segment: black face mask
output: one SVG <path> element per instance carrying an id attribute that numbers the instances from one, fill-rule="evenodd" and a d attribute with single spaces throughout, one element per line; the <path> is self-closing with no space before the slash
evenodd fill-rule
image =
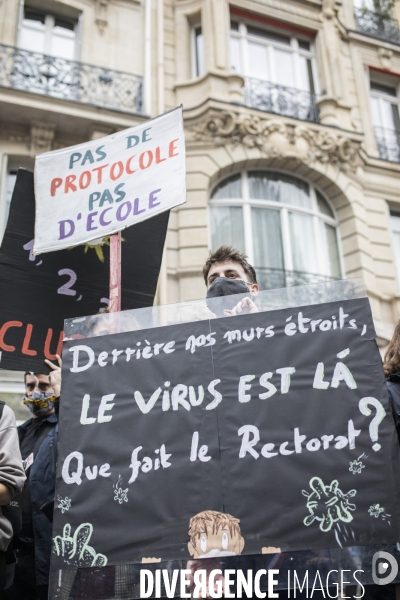
<path id="1" fill-rule="evenodd" d="M 210 286 L 207 292 L 206 298 L 208 307 L 212 312 L 218 316 L 224 316 L 224 310 L 231 310 L 237 305 L 237 300 L 233 298 L 228 298 L 222 301 L 216 299 L 225 296 L 229 296 L 239 294 L 249 294 L 249 290 L 245 282 L 239 279 L 231 279 L 223 277 L 217 277 Z"/>

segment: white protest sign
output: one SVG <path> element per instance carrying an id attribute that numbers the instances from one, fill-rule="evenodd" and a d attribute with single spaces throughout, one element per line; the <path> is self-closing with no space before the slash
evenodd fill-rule
<path id="1" fill-rule="evenodd" d="M 186 201 L 185 172 L 185 151 L 182 106 L 135 127 L 79 145 L 38 155 L 35 162 L 35 185 L 36 207 L 34 253 L 39 254 L 78 245 L 119 231 L 127 227 L 152 217 Z"/>

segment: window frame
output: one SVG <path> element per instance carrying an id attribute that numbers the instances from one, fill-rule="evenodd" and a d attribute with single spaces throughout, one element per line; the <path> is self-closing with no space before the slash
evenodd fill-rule
<path id="1" fill-rule="evenodd" d="M 21 167 L 34 171 L 34 158 L 27 155 L 22 155 L 4 154 L 1 162 L 0 183 L 0 246 L 2 241 L 6 226 L 9 212 L 8 213 L 7 191 L 8 178 L 11 172 L 17 171 Z"/>
<path id="2" fill-rule="evenodd" d="M 204 47 L 204 35 L 201 23 L 200 21 L 196 21 L 196 23 L 191 26 L 190 33 L 191 59 L 191 78 L 196 79 L 202 77 L 206 74 L 205 58 Z M 203 72 L 199 74 L 199 56 L 197 38 L 197 34 L 196 32 L 200 29 L 203 40 L 202 56 L 203 66 Z"/>
<path id="3" fill-rule="evenodd" d="M 289 30 L 276 28 L 276 33 L 281 34 L 290 39 L 290 45 L 284 44 L 274 40 L 253 35 L 247 32 L 247 25 L 255 27 L 266 32 L 274 33 L 274 27 L 269 28 L 258 22 L 250 19 L 236 19 L 235 15 L 231 15 L 231 21 L 238 23 L 238 32 L 230 27 L 229 39 L 239 39 L 239 47 L 241 67 L 242 72 L 238 72 L 232 69 L 232 64 L 230 66 L 231 72 L 247 77 L 251 78 L 249 66 L 249 56 L 248 45 L 249 41 L 258 43 L 267 47 L 268 63 L 268 68 L 270 72 L 270 79 L 264 79 L 275 85 L 282 85 L 277 82 L 275 64 L 273 57 L 273 48 L 284 49 L 291 52 L 294 56 L 293 65 L 295 80 L 294 85 L 289 87 L 301 90 L 300 73 L 299 56 L 303 56 L 311 61 L 311 66 L 312 82 L 314 90 L 310 89 L 310 93 L 317 95 L 320 93 L 318 82 L 315 53 L 315 44 L 312 36 L 301 35 L 297 35 Z M 299 45 L 299 40 L 308 42 L 310 46 L 310 50 L 301 49 Z M 231 45 L 230 48 L 230 62 L 232 63 L 231 56 Z"/>
<path id="4" fill-rule="evenodd" d="M 254 264 L 254 257 L 251 212 L 251 208 L 266 208 L 280 211 L 280 217 L 284 271 L 297 271 L 293 268 L 292 251 L 289 218 L 289 212 L 296 212 L 311 216 L 313 220 L 313 229 L 315 237 L 315 244 L 317 256 L 318 272 L 312 274 L 332 277 L 325 268 L 326 262 L 326 253 L 321 234 L 320 221 L 334 227 L 339 259 L 340 277 L 345 279 L 345 273 L 339 229 L 339 221 L 332 205 L 323 192 L 301 176 L 293 175 L 282 170 L 276 170 L 256 168 L 252 169 L 245 169 L 221 178 L 214 184 L 209 194 L 208 209 L 208 242 L 210 250 L 214 249 L 212 245 L 211 216 L 211 207 L 242 207 L 245 249 L 241 249 L 248 256 L 250 264 Z M 311 208 L 306 208 L 283 202 L 250 198 L 248 179 L 248 173 L 254 171 L 284 175 L 288 175 L 307 184 L 310 191 Z M 236 174 L 240 174 L 242 198 L 221 198 L 213 199 L 212 195 L 217 186 Z M 316 195 L 317 191 L 328 205 L 334 216 L 330 217 L 319 210 Z"/>
<path id="5" fill-rule="evenodd" d="M 394 234 L 397 233 L 400 235 L 400 222 L 397 228 L 394 224 L 393 218 L 400 219 L 400 208 L 393 207 L 389 206 L 388 208 L 388 212 L 390 228 L 390 234 L 391 244 L 394 260 L 394 264 L 396 272 L 396 277 L 398 286 L 400 286 L 400 257 L 396 258 L 395 246 L 394 241 Z M 392 214 L 396 212 L 398 214 Z"/>
<path id="6" fill-rule="evenodd" d="M 369 94 L 371 106 L 371 114 L 373 127 L 382 127 L 386 129 L 390 129 L 381 125 L 375 124 L 373 118 L 373 113 L 371 100 L 372 98 L 377 99 L 381 118 L 384 113 L 382 109 L 382 102 L 387 102 L 397 107 L 399 122 L 400 120 L 400 82 L 395 83 L 394 85 L 390 85 L 390 82 L 388 82 L 387 87 L 392 87 L 395 91 L 395 95 L 386 94 L 385 92 L 377 90 L 372 89 L 372 85 L 375 83 L 378 85 L 387 85 L 384 83 L 378 82 L 370 79 L 369 84 Z M 399 131 L 400 133 L 400 126 L 398 130 L 394 127 L 393 131 Z"/>
<path id="7" fill-rule="evenodd" d="M 78 18 L 74 18 L 51 12 L 34 7 L 26 6 L 22 0 L 20 7 L 19 21 L 17 31 L 16 45 L 19 49 L 21 42 L 21 38 L 23 30 L 23 24 L 25 17 L 25 9 L 44 15 L 44 33 L 45 45 L 43 54 L 57 58 L 62 58 L 57 55 L 51 54 L 51 44 L 53 37 L 52 32 L 55 27 L 55 23 L 57 19 L 69 21 L 73 24 L 73 28 L 70 30 L 74 32 L 74 55 L 72 59 L 65 59 L 63 60 L 79 61 L 80 56 L 81 38 L 81 20 L 82 14 L 81 12 Z"/>

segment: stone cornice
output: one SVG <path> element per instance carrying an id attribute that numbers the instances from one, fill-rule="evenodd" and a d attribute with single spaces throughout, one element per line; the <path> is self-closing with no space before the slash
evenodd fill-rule
<path id="1" fill-rule="evenodd" d="M 343 171 L 357 171 L 357 165 L 361 165 L 360 147 L 363 137 L 359 134 L 355 134 L 309 122 L 296 120 L 266 113 L 256 114 L 247 108 L 227 105 L 230 108 L 210 106 L 193 120 L 188 116 L 187 129 L 192 140 L 196 142 L 210 142 L 218 146 L 230 145 L 235 146 L 242 145 L 248 148 L 258 148 L 265 157 L 272 158 L 292 158 L 310 165 L 314 163 L 328 163 Z"/>
<path id="2" fill-rule="evenodd" d="M 244 10 L 256 11 L 264 8 L 276 10 L 279 13 L 287 13 L 293 16 L 302 18 L 307 20 L 314 21 L 316 28 L 318 28 L 317 23 L 320 23 L 320 17 L 319 15 L 321 7 L 321 3 L 317 2 L 310 2 L 310 7 L 303 7 L 287 2 L 283 4 L 280 0 L 253 0 L 252 2 L 244 3 L 240 2 L 240 6 L 233 1 L 230 6 L 240 8 Z M 312 4 L 314 9 L 310 9 Z"/>

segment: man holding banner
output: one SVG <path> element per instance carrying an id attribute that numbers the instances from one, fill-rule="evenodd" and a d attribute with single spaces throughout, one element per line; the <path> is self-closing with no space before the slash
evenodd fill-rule
<path id="1" fill-rule="evenodd" d="M 24 403 L 30 410 L 32 417 L 18 428 L 20 450 L 24 461 L 27 478 L 24 494 L 19 498 L 22 514 L 22 528 L 12 543 L 17 550 L 17 560 L 14 583 L 7 596 L 13 600 L 47 599 L 52 537 L 52 528 L 51 517 L 54 504 L 55 484 L 55 472 L 57 461 L 58 435 L 58 409 L 59 389 L 53 386 L 49 376 L 42 373 L 25 372 L 25 394 Z M 48 365 L 54 369 L 60 369 L 48 360 Z"/>

